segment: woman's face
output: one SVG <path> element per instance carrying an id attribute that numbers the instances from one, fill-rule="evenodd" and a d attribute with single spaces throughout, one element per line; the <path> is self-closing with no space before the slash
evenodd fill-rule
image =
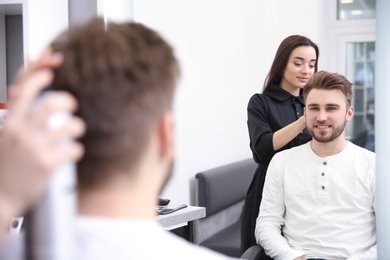
<path id="1" fill-rule="evenodd" d="M 310 46 L 301 46 L 294 49 L 291 54 L 288 60 L 283 76 L 280 87 L 292 94 L 298 97 L 299 93 L 299 90 L 306 84 L 310 77 L 314 74 L 315 70 L 316 58 L 317 60 L 315 49 Z"/>

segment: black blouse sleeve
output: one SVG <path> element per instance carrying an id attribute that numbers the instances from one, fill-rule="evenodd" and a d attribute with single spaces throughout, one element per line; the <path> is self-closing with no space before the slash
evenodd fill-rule
<path id="1" fill-rule="evenodd" d="M 248 116 L 247 122 L 248 126 L 250 141 L 250 147 L 252 151 L 254 159 L 257 163 L 270 160 L 275 153 L 273 148 L 273 144 L 272 140 L 274 132 L 270 128 L 268 115 L 269 109 L 268 104 L 265 98 L 262 94 L 256 94 L 251 97 L 249 102 L 247 110 Z"/>

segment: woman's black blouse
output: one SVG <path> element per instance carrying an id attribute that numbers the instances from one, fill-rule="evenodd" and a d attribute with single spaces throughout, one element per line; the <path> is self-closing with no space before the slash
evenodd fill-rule
<path id="1" fill-rule="evenodd" d="M 291 148 L 305 143 L 311 140 L 311 137 L 305 129 L 291 141 L 279 150 L 274 151 L 272 140 L 274 132 L 275 132 L 293 122 L 303 115 L 304 102 L 302 96 L 296 97 L 276 85 L 272 85 L 261 94 L 256 94 L 251 97 L 248 106 L 248 126 L 250 138 L 250 147 L 252 151 L 254 160 L 259 164 L 247 192 L 243 211 L 241 233 L 241 247 L 242 253 L 251 246 L 256 244 L 254 233 L 256 222 L 259 212 L 259 208 L 262 198 L 263 187 L 265 182 L 267 168 L 274 154 L 282 150 Z"/>
<path id="2" fill-rule="evenodd" d="M 311 140 L 311 137 L 307 131 L 306 128 L 291 141 L 279 150 L 275 151 L 274 152 L 272 140 L 274 132 L 275 132 L 293 122 L 303 115 L 303 109 L 304 105 L 303 96 L 295 97 L 283 89 L 275 85 L 272 85 L 261 94 L 256 94 L 251 97 L 248 106 L 248 126 L 250 138 L 250 147 L 252 151 L 254 160 L 260 164 L 268 164 L 276 152 L 294 147 L 305 143 Z"/>

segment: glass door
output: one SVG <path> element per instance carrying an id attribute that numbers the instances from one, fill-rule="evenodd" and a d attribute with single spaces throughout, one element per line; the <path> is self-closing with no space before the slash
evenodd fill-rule
<path id="1" fill-rule="evenodd" d="M 374 131 L 375 127 L 375 55 L 375 42 L 374 35 L 354 35 L 341 37 L 339 42 L 341 49 L 340 56 L 341 62 L 345 67 L 340 70 L 345 72 L 345 75 L 353 85 L 353 94 L 352 105 L 354 106 L 355 112 L 352 121 L 346 125 L 346 137 L 352 142 L 371 151 L 375 151 L 374 141 L 375 135 Z"/>
<path id="2" fill-rule="evenodd" d="M 355 109 L 355 113 L 347 133 L 350 137 L 351 141 L 374 152 L 374 131 L 375 119 L 374 115 L 375 111 L 375 98 L 374 94 L 375 80 L 375 42 L 349 42 L 346 47 L 346 62 L 347 60 L 346 74 L 348 79 L 352 80 L 353 86 L 353 101 L 352 103 Z"/>

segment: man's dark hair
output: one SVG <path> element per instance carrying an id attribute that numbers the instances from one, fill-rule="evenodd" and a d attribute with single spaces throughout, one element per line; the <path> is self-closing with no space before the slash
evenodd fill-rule
<path id="1" fill-rule="evenodd" d="M 332 73 L 324 71 L 321 71 L 314 74 L 309 80 L 303 89 L 303 93 L 305 101 L 306 101 L 308 95 L 312 89 L 319 89 L 330 90 L 334 89 L 339 90 L 345 95 L 346 101 L 347 109 L 351 106 L 352 92 L 352 83 L 342 75 L 336 73 Z"/>
<path id="2" fill-rule="evenodd" d="M 78 164 L 78 183 L 80 188 L 89 188 L 103 183 L 111 172 L 124 173 L 131 171 L 136 164 L 145 148 L 152 130 L 157 123 L 158 118 L 165 112 L 171 110 L 176 82 L 179 72 L 179 67 L 172 48 L 159 34 L 142 24 L 130 22 L 119 24 L 108 22 L 100 18 L 94 18 L 88 23 L 72 28 L 59 36 L 52 44 L 53 49 L 62 53 L 64 57 L 63 64 L 56 70 L 53 85 L 54 89 L 68 91 L 76 97 L 79 103 L 78 115 L 86 122 L 87 130 L 86 134 L 81 140 L 85 148 L 85 156 Z"/>

